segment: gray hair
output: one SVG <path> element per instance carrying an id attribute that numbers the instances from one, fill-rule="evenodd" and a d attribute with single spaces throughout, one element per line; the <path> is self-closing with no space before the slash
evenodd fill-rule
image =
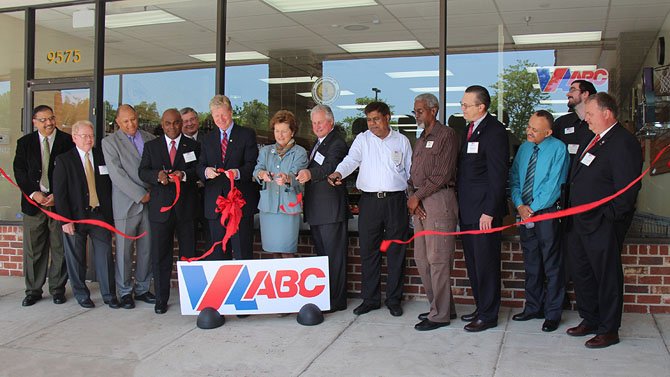
<path id="1" fill-rule="evenodd" d="M 95 130 L 93 123 L 87 120 L 79 120 L 72 125 L 72 134 L 78 134 L 79 130 L 83 127 L 90 127 L 94 132 Z"/>
<path id="2" fill-rule="evenodd" d="M 210 110 L 216 108 L 227 108 L 227 109 L 232 111 L 232 107 L 230 99 L 226 96 L 221 94 L 217 94 L 210 100 L 209 105 Z"/>
<path id="3" fill-rule="evenodd" d="M 331 108 L 327 105 L 324 105 L 320 104 L 313 107 L 310 112 L 310 119 L 312 118 L 312 114 L 316 112 L 323 112 L 326 116 L 327 119 L 334 123 L 334 115 Z"/>
<path id="4" fill-rule="evenodd" d="M 439 111 L 439 102 L 438 98 L 434 95 L 430 93 L 423 93 L 418 95 L 414 98 L 415 102 L 420 101 L 424 102 L 429 108 L 435 108 Z"/>
<path id="5" fill-rule="evenodd" d="M 198 116 L 198 114 L 196 110 L 195 110 L 191 107 L 185 107 L 180 110 L 179 111 L 181 115 L 185 115 L 189 113 L 194 113 L 197 118 Z"/>

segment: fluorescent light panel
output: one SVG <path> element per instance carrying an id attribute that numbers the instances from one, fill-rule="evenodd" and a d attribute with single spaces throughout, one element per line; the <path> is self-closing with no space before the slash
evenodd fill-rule
<path id="1" fill-rule="evenodd" d="M 564 100 L 540 100 L 540 104 L 549 105 L 567 104 L 568 102 L 568 100 L 566 99 Z"/>
<path id="2" fill-rule="evenodd" d="M 337 106 L 339 109 L 348 110 L 353 110 L 364 109 L 365 107 L 365 105 L 341 105 Z"/>
<path id="3" fill-rule="evenodd" d="M 413 50 L 420 49 L 424 49 L 424 46 L 415 40 L 411 40 L 407 41 L 398 41 L 376 42 L 362 43 L 340 44 L 338 46 L 350 53 L 374 52 L 385 51 Z"/>
<path id="4" fill-rule="evenodd" d="M 225 54 L 225 61 L 250 60 L 266 60 L 270 58 L 258 52 L 254 51 L 243 51 L 241 52 L 229 52 Z M 216 53 L 206 53 L 202 54 L 194 54 L 189 56 L 196 59 L 207 62 L 212 62 L 216 61 Z"/>
<path id="5" fill-rule="evenodd" d="M 537 69 L 541 68 L 548 69 L 552 72 L 556 69 L 561 68 L 568 68 L 572 71 L 594 70 L 598 69 L 596 65 L 573 65 L 569 66 L 549 66 L 539 67 L 535 66 L 531 67 L 526 67 L 527 72 L 532 73 L 536 73 Z"/>
<path id="6" fill-rule="evenodd" d="M 304 97 L 310 98 L 312 97 L 312 93 L 310 92 L 299 92 L 295 94 L 297 94 Z M 342 96 L 344 96 L 353 95 L 354 93 L 350 91 L 346 90 L 341 90 L 339 95 Z"/>
<path id="7" fill-rule="evenodd" d="M 391 78 L 396 79 L 410 78 L 431 77 L 439 77 L 439 70 L 429 70 L 425 71 L 411 71 L 389 72 L 384 73 Z M 453 73 L 447 69 L 446 74 L 448 76 L 453 76 Z"/>
<path id="8" fill-rule="evenodd" d="M 411 91 L 418 93 L 422 93 L 429 92 L 427 93 L 439 92 L 439 87 L 417 87 L 415 88 L 410 88 Z M 447 86 L 446 89 L 447 92 L 463 92 L 468 88 L 466 87 L 453 87 Z"/>
<path id="9" fill-rule="evenodd" d="M 169 23 L 184 22 L 185 20 L 162 10 L 152 10 L 148 11 L 145 11 L 106 15 L 105 24 L 106 28 L 119 28 L 137 26 L 161 24 Z"/>
<path id="10" fill-rule="evenodd" d="M 373 0 L 336 0 L 338 1 L 330 0 L 264 0 L 262 1 L 284 13 L 317 10 L 357 7 L 364 6 L 374 6 L 378 4 Z"/>
<path id="11" fill-rule="evenodd" d="M 513 37 L 515 44 L 539 44 L 558 43 L 581 42 L 601 41 L 602 31 L 594 31 L 592 32 L 575 32 L 561 33 L 539 34 L 515 35 Z"/>
<path id="12" fill-rule="evenodd" d="M 300 83 L 315 82 L 317 79 L 317 77 L 303 76 L 301 77 L 295 77 L 273 78 L 264 78 L 260 80 L 269 84 L 283 84 Z"/>

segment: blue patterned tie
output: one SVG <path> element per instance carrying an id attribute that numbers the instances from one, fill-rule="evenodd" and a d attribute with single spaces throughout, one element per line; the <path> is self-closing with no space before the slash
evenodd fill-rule
<path id="1" fill-rule="evenodd" d="M 531 156 L 529 161 L 526 175 L 522 193 L 522 199 L 524 204 L 529 205 L 533 202 L 533 189 L 535 170 L 537 162 L 539 147 L 535 145 Z"/>

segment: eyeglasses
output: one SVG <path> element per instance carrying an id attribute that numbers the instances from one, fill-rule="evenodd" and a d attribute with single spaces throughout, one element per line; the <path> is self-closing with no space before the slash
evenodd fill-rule
<path id="1" fill-rule="evenodd" d="M 74 134 L 74 136 L 77 136 L 83 139 L 94 139 L 95 136 L 92 134 Z"/>
<path id="2" fill-rule="evenodd" d="M 569 90 L 569 94 L 570 93 L 578 92 L 580 93 L 583 91 L 580 89 L 575 87 L 571 87 Z"/>
<path id="3" fill-rule="evenodd" d="M 34 119 L 41 123 L 45 123 L 47 120 L 51 121 L 55 121 L 56 119 L 56 117 L 54 116 L 52 116 L 48 118 L 32 118 Z"/>
<path id="4" fill-rule="evenodd" d="M 482 104 L 467 104 L 460 102 L 461 109 L 462 108 L 467 109 L 474 106 L 478 106 Z"/>

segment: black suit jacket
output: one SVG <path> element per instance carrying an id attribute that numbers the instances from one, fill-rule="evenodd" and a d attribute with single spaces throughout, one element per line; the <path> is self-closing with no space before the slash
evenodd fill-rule
<path id="1" fill-rule="evenodd" d="M 158 183 L 158 175 L 161 170 L 173 171 L 178 170 L 186 173 L 186 181 L 180 182 L 180 198 L 171 211 L 175 211 L 178 220 L 188 221 L 193 219 L 197 204 L 197 190 L 196 183 L 198 179 L 196 172 L 197 160 L 201 150 L 199 143 L 182 135 L 178 145 L 174 164 L 170 164 L 169 150 L 164 136 L 153 139 L 145 144 L 138 172 L 139 178 L 150 186 L 149 215 L 150 222 L 165 222 L 169 219 L 170 211 L 160 212 L 161 207 L 172 205 L 176 194 L 176 187 L 174 183 L 169 183 L 165 185 Z M 186 162 L 186 157 L 194 159 Z"/>
<path id="2" fill-rule="evenodd" d="M 224 174 L 214 179 L 206 179 L 204 172 L 207 167 L 212 167 L 228 169 L 239 169 L 240 179 L 235 181 L 235 185 L 240 191 L 247 203 L 243 208 L 243 216 L 252 216 L 257 209 L 260 194 L 258 184 L 252 180 L 252 174 L 256 164 L 259 152 L 256 140 L 256 135 L 253 129 L 235 124 L 229 137 L 225 161 L 221 157 L 220 131 L 218 128 L 206 134 L 203 141 L 197 171 L 198 175 L 205 184 L 205 218 L 214 220 L 220 216 L 215 212 L 217 196 L 226 196 L 231 188 L 228 177 Z"/>
<path id="3" fill-rule="evenodd" d="M 613 194 L 627 185 L 641 174 L 642 164 L 642 153 L 640 144 L 634 136 L 617 123 L 588 152 L 595 157 L 588 166 L 582 163 L 580 157 L 590 140 L 581 146 L 574 160 L 569 181 L 570 199 L 570 207 L 596 201 Z M 573 226 L 578 234 L 589 234 L 597 231 L 602 221 L 625 221 L 634 213 L 637 196 L 642 184 L 638 183 L 615 199 L 590 211 L 574 216 Z"/>
<path id="4" fill-rule="evenodd" d="M 53 189 L 55 200 L 56 212 L 61 215 L 74 220 L 87 218 L 86 209 L 89 205 L 89 192 L 84 168 L 77 148 L 72 149 L 58 156 L 55 165 L 53 181 Z M 100 205 L 100 210 L 106 222 L 112 225 L 113 219 L 111 193 L 111 180 L 108 173 L 101 174 L 100 166 L 107 167 L 101 150 L 95 147 L 92 150 L 96 190 Z"/>
<path id="5" fill-rule="evenodd" d="M 22 192 L 29 196 L 36 191 L 41 191 L 39 182 L 42 174 L 41 149 L 38 130 L 20 138 L 17 142 L 16 155 L 13 163 L 13 167 L 16 181 Z M 53 176 L 54 164 L 58 155 L 72 149 L 74 146 L 71 135 L 56 129 L 56 133 L 51 150 L 48 175 L 50 186 L 53 192 Z M 21 200 L 22 212 L 28 215 L 33 216 L 39 212 L 39 208 L 32 206 L 22 195 Z"/>
<path id="6" fill-rule="evenodd" d="M 303 212 L 305 221 L 311 225 L 317 225 L 328 224 L 343 221 L 351 217 L 349 209 L 346 185 L 332 186 L 328 183 L 327 178 L 347 154 L 348 148 L 343 138 L 337 131 L 333 130 L 327 135 L 316 151 L 325 157 L 321 165 L 313 158 L 307 166 L 311 174 L 311 180 L 305 185 L 304 206 Z M 311 154 L 313 148 L 308 152 Z"/>
<path id="7" fill-rule="evenodd" d="M 466 140 L 467 131 L 462 139 L 459 155 L 457 187 L 459 208 L 459 213 L 461 224 L 478 224 L 480 217 L 484 213 L 495 218 L 501 218 L 507 214 L 506 193 L 506 188 L 508 176 L 509 151 L 508 136 L 504 125 L 488 113 L 475 130 L 469 141 Z M 467 153 L 469 143 L 478 142 L 478 153 Z"/>

